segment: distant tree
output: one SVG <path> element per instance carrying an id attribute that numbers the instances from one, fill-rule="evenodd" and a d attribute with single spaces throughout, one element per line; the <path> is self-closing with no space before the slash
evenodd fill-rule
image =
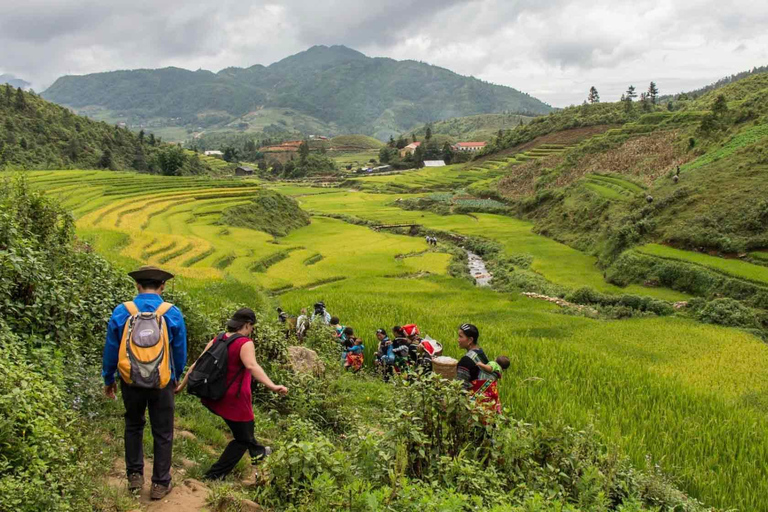
<path id="1" fill-rule="evenodd" d="M 139 131 L 138 137 L 139 143 L 143 145 L 145 141 L 145 132 L 143 129 Z"/>
<path id="2" fill-rule="evenodd" d="M 150 133 L 148 139 L 148 144 L 151 146 L 155 146 L 156 144 L 156 139 L 153 133 Z"/>
<path id="3" fill-rule="evenodd" d="M 651 110 L 651 102 L 647 93 L 641 93 L 640 96 L 639 101 L 641 105 L 642 110 L 645 112 L 650 112 Z"/>
<path id="4" fill-rule="evenodd" d="M 432 130 L 431 125 L 427 125 L 425 135 L 425 141 L 429 142 L 431 140 L 432 136 Z"/>
<path id="5" fill-rule="evenodd" d="M 98 164 L 100 168 L 109 169 L 113 169 L 114 165 L 112 152 L 107 146 L 104 150 L 101 156 Z"/>
<path id="6" fill-rule="evenodd" d="M 263 157 L 262 159 L 258 161 L 257 166 L 259 170 L 263 172 L 267 170 L 268 168 L 266 161 Z"/>
<path id="7" fill-rule="evenodd" d="M 719 94 L 713 104 L 712 109 L 713 114 L 717 116 L 721 116 L 726 113 L 727 113 L 728 109 L 726 98 L 723 94 Z"/>
<path id="8" fill-rule="evenodd" d="M 182 169 L 186 163 L 187 157 L 183 149 L 178 146 L 168 146 L 160 149 L 155 156 L 156 163 L 162 174 L 166 176 L 177 176 L 182 174 Z"/>
<path id="9" fill-rule="evenodd" d="M 590 89 L 587 101 L 591 104 L 599 103 L 600 101 L 599 94 L 597 90 L 593 85 Z"/>
<path id="10" fill-rule="evenodd" d="M 442 158 L 446 164 L 450 165 L 454 158 L 454 153 L 452 145 L 446 141 L 443 146 L 442 151 Z"/>
<path id="11" fill-rule="evenodd" d="M 237 149 L 232 146 L 226 146 L 223 151 L 223 159 L 228 162 L 233 163 L 238 161 L 239 155 Z"/>
<path id="12" fill-rule="evenodd" d="M 626 93 L 626 99 L 631 102 L 632 101 L 637 97 L 636 88 L 632 85 L 630 85 Z"/>
<path id="13" fill-rule="evenodd" d="M 138 171 L 143 172 L 148 170 L 148 166 L 144 149 L 140 144 L 136 149 L 131 165 L 132 168 Z"/>
<path id="14" fill-rule="evenodd" d="M 82 149 L 82 142 L 77 134 L 69 139 L 65 153 L 68 158 L 74 163 L 79 159 Z"/>
<path id="15" fill-rule="evenodd" d="M 390 163 L 392 157 L 392 153 L 394 152 L 393 148 L 386 146 L 380 149 L 379 154 L 379 161 L 384 164 Z"/>
<path id="16" fill-rule="evenodd" d="M 671 112 L 674 111 L 674 106 L 672 101 L 668 101 L 667 104 L 667 110 Z"/>
<path id="17" fill-rule="evenodd" d="M 392 148 L 396 147 L 396 142 L 393 136 L 391 135 L 389 140 L 388 145 L 391 149 Z"/>
<path id="18" fill-rule="evenodd" d="M 194 153 L 191 157 L 186 157 L 186 164 L 184 168 L 187 172 L 184 174 L 197 175 L 201 175 L 205 174 L 206 170 L 205 166 L 202 162 L 198 153 Z"/>
<path id="19" fill-rule="evenodd" d="M 396 149 L 401 149 L 405 148 L 408 144 L 407 140 L 401 135 L 397 140 L 396 145 Z"/>
<path id="20" fill-rule="evenodd" d="M 309 143 L 305 140 L 299 145 L 298 152 L 300 162 L 306 162 L 307 159 L 310 153 Z"/>
<path id="21" fill-rule="evenodd" d="M 418 168 L 424 167 L 424 158 L 425 160 L 424 150 L 423 146 L 419 145 L 413 153 L 412 158 L 414 165 Z"/>
<path id="22" fill-rule="evenodd" d="M 24 110 L 26 107 L 26 99 L 24 93 L 20 87 L 18 87 L 16 93 L 16 109 L 19 110 Z"/>
<path id="23" fill-rule="evenodd" d="M 5 104 L 10 107 L 12 105 L 13 91 L 11 85 L 6 83 L 5 86 Z"/>
<path id="24" fill-rule="evenodd" d="M 658 97 L 659 91 L 655 83 L 656 82 L 651 81 L 647 92 L 647 98 L 651 103 L 651 104 L 655 105 Z"/>
<path id="25" fill-rule="evenodd" d="M 412 133 L 412 141 L 413 143 L 418 142 L 418 140 L 415 133 Z"/>

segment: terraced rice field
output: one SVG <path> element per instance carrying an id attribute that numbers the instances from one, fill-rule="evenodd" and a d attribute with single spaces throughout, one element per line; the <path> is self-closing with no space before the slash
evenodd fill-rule
<path id="1" fill-rule="evenodd" d="M 625 201 L 645 192 L 645 188 L 623 177 L 614 175 L 591 174 L 584 178 L 584 186 L 591 190 L 608 199 L 621 201 Z"/>
<path id="2" fill-rule="evenodd" d="M 728 259 L 690 251 L 686 251 L 656 244 L 648 244 L 635 249 L 641 253 L 656 257 L 675 260 L 704 267 L 726 275 L 762 284 L 768 284 L 768 268 L 736 259 Z"/>
<path id="3" fill-rule="evenodd" d="M 144 262 L 159 263 L 182 276 L 174 285 L 210 293 L 235 293 L 240 302 L 252 304 L 248 292 L 259 286 L 273 291 L 280 306 L 293 313 L 319 299 L 363 335 L 370 359 L 374 329 L 413 321 L 445 344 L 449 355 L 460 355 L 454 341 L 456 325 L 469 320 L 481 327 L 481 344 L 492 357 L 504 353 L 514 359 L 502 382 L 501 395 L 512 416 L 534 422 L 560 421 L 582 429 L 593 426 L 639 466 L 657 462 L 695 496 L 717 506 L 767 512 L 768 405 L 768 349 L 759 339 L 738 330 L 699 324 L 689 319 L 674 317 L 603 321 L 561 315 L 553 304 L 473 287 L 470 283 L 445 276 L 449 255 L 430 249 L 423 239 L 383 233 L 322 216 L 313 216 L 311 225 L 278 239 L 264 233 L 217 224 L 219 214 L 225 207 L 246 202 L 262 184 L 256 181 L 169 178 L 113 172 L 61 171 L 26 173 L 31 183 L 66 201 L 77 217 L 78 233 L 109 259 L 127 267 Z M 390 204 L 406 194 L 382 194 L 278 185 L 274 188 L 296 198 L 305 209 L 321 214 L 345 214 L 386 223 L 403 222 L 499 240 L 508 254 L 525 253 L 533 256 L 533 269 L 552 281 L 570 287 L 591 286 L 602 291 L 639 293 L 673 300 L 683 296 L 673 291 L 635 287 L 621 290 L 605 282 L 591 257 L 531 232 L 531 225 L 512 218 L 486 214 L 441 216 L 427 212 L 406 212 Z M 729 265 L 727 272 L 745 272 Z M 764 278 L 750 270 L 751 279 Z"/>

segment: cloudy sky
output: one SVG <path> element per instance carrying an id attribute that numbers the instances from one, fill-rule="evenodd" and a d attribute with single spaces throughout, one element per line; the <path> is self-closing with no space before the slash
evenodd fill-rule
<path id="1" fill-rule="evenodd" d="M 557 107 L 582 102 L 591 84 L 597 87 L 604 101 L 617 99 L 630 83 L 642 90 L 653 79 L 664 94 L 703 86 L 723 76 L 768 63 L 768 0 L 647 0 L 643 2 L 560 0 L 283 0 L 275 3 L 250 0 L 162 0 L 0 0 L 0 73 L 7 72 L 32 82 L 35 90 L 43 90 L 59 76 L 117 69 L 172 66 L 217 70 L 231 66 L 266 65 L 316 44 L 343 44 L 369 55 L 419 60 L 525 91 Z"/>

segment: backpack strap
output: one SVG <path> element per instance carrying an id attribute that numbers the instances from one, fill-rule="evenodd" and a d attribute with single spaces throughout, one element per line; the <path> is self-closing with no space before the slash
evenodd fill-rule
<path id="1" fill-rule="evenodd" d="M 173 304 L 168 302 L 164 302 L 156 309 L 155 313 L 158 318 L 159 318 L 165 315 L 173 306 Z"/>
<path id="2" fill-rule="evenodd" d="M 128 301 L 130 302 L 124 302 L 123 305 L 128 311 L 131 317 L 136 316 L 139 312 L 138 308 L 136 305 L 133 301 Z"/>

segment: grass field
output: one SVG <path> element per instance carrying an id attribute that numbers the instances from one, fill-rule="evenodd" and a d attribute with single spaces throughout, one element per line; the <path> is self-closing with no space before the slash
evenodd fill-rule
<path id="1" fill-rule="evenodd" d="M 430 250 L 423 239 L 385 233 L 316 215 L 310 225 L 278 239 L 264 233 L 216 224 L 223 208 L 246 202 L 262 184 L 257 181 L 172 178 L 99 171 L 26 172 L 32 184 L 62 199 L 75 213 L 79 235 L 90 241 L 98 252 L 126 268 L 144 261 L 163 265 L 181 277 L 172 284 L 200 295 L 200 301 L 215 303 L 217 293 L 250 305 L 262 300 L 261 286 L 282 294 L 273 299 L 292 314 L 322 298 L 332 312 L 363 335 L 370 358 L 376 328 L 417 321 L 425 332 L 444 342 L 450 355 L 458 355 L 454 331 L 461 322 L 474 322 L 481 330 L 481 345 L 493 356 L 505 353 L 515 361 L 502 382 L 502 398 L 513 416 L 530 421 L 555 421 L 582 427 L 592 425 L 642 467 L 649 460 L 660 463 L 687 491 L 713 505 L 766 512 L 768 424 L 764 416 L 768 408 L 768 351 L 761 341 L 741 331 L 699 324 L 684 318 L 673 317 L 602 321 L 562 315 L 553 304 L 474 287 L 467 281 L 447 277 L 448 254 Z M 672 300 L 685 296 L 673 291 L 635 286 L 622 289 L 605 282 L 594 258 L 532 232 L 530 223 L 492 214 L 440 216 L 429 212 L 401 210 L 390 203 L 407 194 L 381 194 L 272 184 L 275 189 L 295 197 L 304 209 L 318 213 L 350 215 L 381 222 L 416 223 L 430 228 L 496 239 L 508 254 L 532 254 L 532 269 L 551 281 L 572 288 L 587 286 L 606 292 L 643 294 Z M 146 190 L 157 191 L 147 199 Z"/>

